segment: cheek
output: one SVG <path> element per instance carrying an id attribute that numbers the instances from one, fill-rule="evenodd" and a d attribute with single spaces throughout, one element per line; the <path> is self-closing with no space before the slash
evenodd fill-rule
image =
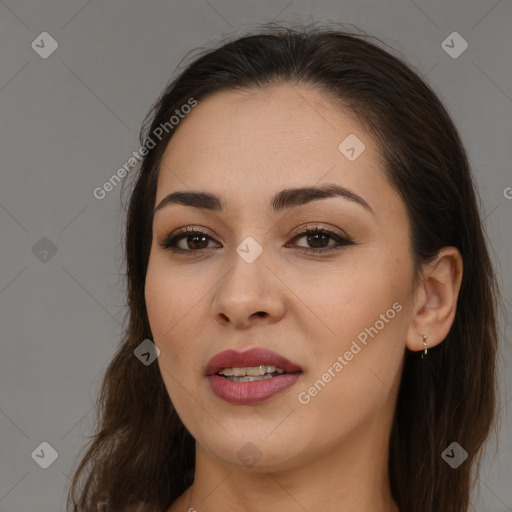
<path id="1" fill-rule="evenodd" d="M 198 286 L 191 285 L 190 277 L 170 268 L 163 258 L 155 257 L 149 262 L 145 285 L 145 297 L 148 316 L 154 342 L 160 350 L 158 361 L 162 370 L 162 375 L 167 383 L 172 384 L 172 378 L 169 382 L 169 375 L 179 377 L 180 381 L 191 380 L 192 376 L 202 373 L 203 369 L 197 356 L 199 352 L 198 341 L 204 338 L 204 320 L 207 316 L 205 291 Z"/>
<path id="2" fill-rule="evenodd" d="M 396 319 L 399 315 L 392 305 L 397 302 L 402 303 L 406 295 L 406 284 L 408 280 L 407 269 L 402 266 L 401 270 L 396 264 L 387 263 L 375 258 L 364 257 L 356 264 L 352 265 L 349 271 L 345 271 L 321 280 L 323 286 L 308 284 L 304 284 L 303 295 L 307 297 L 307 303 L 314 311 L 318 311 L 318 316 L 322 319 L 328 339 L 332 340 L 332 347 L 337 350 L 342 349 L 348 340 L 352 340 L 360 333 L 371 327 L 377 322 L 379 330 L 387 330 L 392 323 L 396 323 Z M 383 321 L 379 318 L 382 314 L 386 315 Z"/>
<path id="3" fill-rule="evenodd" d="M 370 297 L 360 293 L 354 300 L 365 299 L 361 306 L 356 302 L 347 305 L 342 314 L 338 312 L 337 337 L 333 342 L 319 345 L 315 351 L 317 362 L 298 392 L 303 392 L 300 396 L 304 424 L 310 423 L 316 436 L 323 439 L 326 443 L 334 442 L 342 436 L 358 429 L 377 418 L 382 419 L 382 414 L 391 414 L 394 400 L 397 394 L 405 348 L 405 337 L 407 329 L 406 310 L 404 304 L 391 300 L 395 297 L 374 295 Z M 380 314 L 384 315 L 385 320 L 381 319 Z"/>
<path id="4" fill-rule="evenodd" d="M 410 299 L 408 285 L 411 277 L 409 265 L 406 261 L 394 256 L 376 252 L 353 267 L 350 272 L 338 277 L 336 282 L 331 281 L 325 292 L 310 294 L 309 299 L 315 302 L 322 319 L 330 334 L 314 348 L 316 361 L 305 385 L 311 385 L 321 379 L 317 387 L 323 389 L 323 381 L 328 380 L 329 393 L 322 392 L 322 399 L 317 402 L 322 403 L 330 397 L 335 401 L 342 400 L 348 403 L 355 397 L 354 405 L 357 409 L 359 399 L 363 404 L 365 397 L 381 397 L 380 391 L 386 394 L 394 381 L 401 365 L 405 348 L 405 341 L 408 325 L 407 305 Z"/>
<path id="5" fill-rule="evenodd" d="M 145 284 L 145 298 L 148 317 L 155 344 L 161 349 L 161 357 L 169 352 L 173 352 L 172 348 L 179 340 L 180 323 L 186 316 L 188 302 L 186 289 L 181 290 L 175 276 L 165 266 L 158 258 L 150 258 Z M 178 356 L 182 351 L 176 351 Z"/>
<path id="6" fill-rule="evenodd" d="M 161 342 L 164 335 L 172 326 L 172 316 L 175 311 L 173 300 L 173 294 L 168 285 L 168 276 L 163 272 L 160 264 L 155 258 L 150 257 L 146 276 L 145 287 L 145 300 L 148 317 L 155 343 Z"/>
<path id="7" fill-rule="evenodd" d="M 145 297 L 148 316 L 154 342 L 160 351 L 157 361 L 168 395 L 179 415 L 185 414 L 186 419 L 190 422 L 191 406 L 195 401 L 190 399 L 191 393 L 194 397 L 198 392 L 192 388 L 195 384 L 191 376 L 200 369 L 193 367 L 195 347 L 186 330 L 191 327 L 188 322 L 193 316 L 194 309 L 190 310 L 190 300 L 187 288 L 181 289 L 179 282 L 179 278 L 163 263 L 156 258 L 150 259 L 145 284 Z"/>

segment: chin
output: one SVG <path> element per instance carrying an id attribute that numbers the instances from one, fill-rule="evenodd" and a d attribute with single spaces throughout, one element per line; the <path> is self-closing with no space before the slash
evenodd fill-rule
<path id="1" fill-rule="evenodd" d="M 211 430 L 200 433 L 196 438 L 199 445 L 212 456 L 231 466 L 248 469 L 255 472 L 276 471 L 289 468 L 303 458 L 308 444 L 302 430 L 298 425 L 293 428 L 283 429 L 278 433 L 273 431 L 280 421 L 270 424 L 266 422 L 261 424 L 261 428 L 255 428 L 254 424 L 249 428 L 238 423 L 236 427 L 232 424 L 223 423 L 222 438 L 216 431 L 214 437 Z"/>

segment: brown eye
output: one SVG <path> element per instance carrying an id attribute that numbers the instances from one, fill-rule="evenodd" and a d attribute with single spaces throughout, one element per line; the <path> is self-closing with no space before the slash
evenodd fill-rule
<path id="1" fill-rule="evenodd" d="M 214 240 L 210 236 L 203 232 L 196 229 L 185 229 L 169 236 L 162 242 L 160 244 L 164 249 L 176 252 L 197 252 L 208 248 L 209 242 Z"/>
<path id="2" fill-rule="evenodd" d="M 294 240 L 305 239 L 308 246 L 295 245 L 298 249 L 307 254 L 324 253 L 337 250 L 349 245 L 353 245 L 355 243 L 347 237 L 344 237 L 332 231 L 321 228 L 316 227 L 312 228 L 307 228 L 301 231 L 299 235 L 295 236 Z M 334 243 L 328 243 L 331 238 Z"/>
<path id="3" fill-rule="evenodd" d="M 310 245 L 314 248 L 322 248 L 327 246 L 329 244 L 325 243 L 329 241 L 330 236 L 325 233 L 317 233 L 313 234 L 307 235 L 307 240 Z"/>
<path id="4" fill-rule="evenodd" d="M 206 248 L 208 245 L 208 237 L 203 235 L 196 235 L 192 236 L 190 235 L 181 239 L 187 240 L 187 244 L 188 248 L 194 250 Z"/>

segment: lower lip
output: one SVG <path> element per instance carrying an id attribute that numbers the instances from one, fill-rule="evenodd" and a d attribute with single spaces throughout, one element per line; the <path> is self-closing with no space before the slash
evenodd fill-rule
<path id="1" fill-rule="evenodd" d="M 300 372 L 279 375 L 270 379 L 266 379 L 249 382 L 237 382 L 229 380 L 216 374 L 208 377 L 212 391 L 216 396 L 230 403 L 242 405 L 249 404 L 253 404 L 263 402 L 277 395 L 294 384 L 300 376 Z"/>

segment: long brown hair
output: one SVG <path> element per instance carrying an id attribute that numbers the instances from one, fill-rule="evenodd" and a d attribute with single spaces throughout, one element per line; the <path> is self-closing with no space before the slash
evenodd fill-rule
<path id="1" fill-rule="evenodd" d="M 129 326 L 102 380 L 97 409 L 96 432 L 76 470 L 67 498 L 74 512 L 96 511 L 96 504 L 108 498 L 109 510 L 122 511 L 139 502 L 141 511 L 165 511 L 194 480 L 195 443 L 172 406 L 157 363 L 145 367 L 134 355 L 134 350 L 145 338 L 152 339 L 144 298 L 145 279 L 152 238 L 152 226 L 157 178 L 163 153 L 176 128 L 170 127 L 156 139 L 152 134 L 193 97 L 197 102 L 219 91 L 262 87 L 272 83 L 307 84 L 326 92 L 326 101 L 334 101 L 351 111 L 378 141 L 389 182 L 399 193 L 410 215 L 413 258 L 417 272 L 445 246 L 457 246 L 463 258 L 464 271 L 454 323 L 445 340 L 422 359 L 407 350 L 391 436 L 389 465 L 392 494 L 402 512 L 467 512 L 471 490 L 484 444 L 492 428 L 496 411 L 496 353 L 499 334 L 497 314 L 501 299 L 481 220 L 478 199 L 464 147 L 446 109 L 431 89 L 410 66 L 364 34 L 317 26 L 290 28 L 268 25 L 251 34 L 224 41 L 219 47 L 203 51 L 170 83 L 148 113 L 140 133 L 141 145 L 152 138 L 156 144 L 144 157 L 137 172 L 133 171 L 125 237 L 128 315 Z M 440 456 L 454 440 L 469 454 L 466 461 L 454 470 Z"/>

